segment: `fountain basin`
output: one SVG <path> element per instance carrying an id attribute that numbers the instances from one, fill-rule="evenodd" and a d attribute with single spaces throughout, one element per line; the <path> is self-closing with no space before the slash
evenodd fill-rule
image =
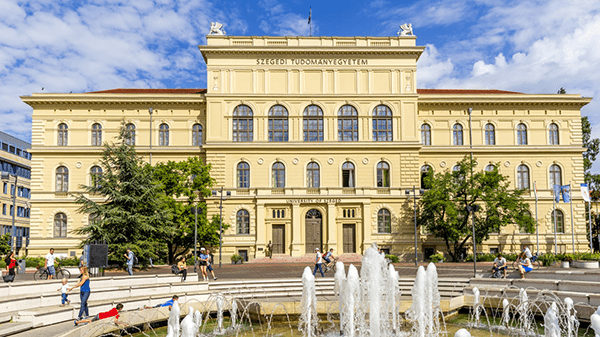
<path id="1" fill-rule="evenodd" d="M 596 269 L 600 267 L 599 261 L 574 261 L 573 263 L 573 267 L 577 268 L 590 269 Z"/>

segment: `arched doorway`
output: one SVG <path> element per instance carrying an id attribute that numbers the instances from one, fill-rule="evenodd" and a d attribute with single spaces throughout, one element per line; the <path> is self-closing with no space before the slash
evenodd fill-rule
<path id="1" fill-rule="evenodd" d="M 305 224 L 306 238 L 305 243 L 306 251 L 305 249 L 306 254 L 310 254 L 314 253 L 316 247 L 317 248 L 321 249 L 322 243 L 322 216 L 321 212 L 315 209 L 311 209 L 306 213 L 305 220 Z"/>

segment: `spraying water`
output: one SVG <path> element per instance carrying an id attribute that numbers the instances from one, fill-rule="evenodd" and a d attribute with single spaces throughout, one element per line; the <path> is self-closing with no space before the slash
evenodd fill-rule
<path id="1" fill-rule="evenodd" d="M 217 331 L 220 332 L 224 331 L 223 328 L 223 315 L 224 299 L 222 295 L 218 295 L 216 299 L 217 309 L 217 320 L 218 324 Z"/>
<path id="2" fill-rule="evenodd" d="M 526 332 L 530 332 L 531 328 L 530 317 L 530 311 L 528 298 L 527 293 L 525 289 L 521 288 L 519 294 L 519 304 L 517 308 L 517 312 L 519 313 L 519 321 L 521 326 Z"/>
<path id="3" fill-rule="evenodd" d="M 360 299 L 360 281 L 358 271 L 354 265 L 350 265 L 347 278 L 343 288 L 341 292 L 343 305 L 343 313 L 341 323 L 341 329 L 345 336 L 352 337 L 355 335 L 356 329 L 356 317 L 357 313 L 356 306 Z"/>
<path id="4" fill-rule="evenodd" d="M 595 337 L 600 337 L 600 313 L 599 315 L 600 310 L 600 306 L 599 306 L 597 311 L 591 315 L 590 320 L 591 324 L 591 328 L 593 329 L 595 333 Z"/>
<path id="5" fill-rule="evenodd" d="M 194 308 L 191 306 L 189 306 L 189 312 L 186 316 L 181 322 L 181 337 L 195 337 L 197 333 L 198 330 L 193 330 L 195 329 L 194 314 Z"/>
<path id="6" fill-rule="evenodd" d="M 549 308 L 544 316 L 544 337 L 561 337 L 559 323 L 557 315 L 558 308 L 554 301 Z"/>
<path id="7" fill-rule="evenodd" d="M 579 322 L 577 318 L 577 312 L 574 306 L 573 300 L 567 296 L 564 300 L 565 306 L 565 314 L 567 318 L 567 336 L 570 337 L 576 336 L 579 326 Z"/>
<path id="8" fill-rule="evenodd" d="M 480 311 L 481 307 L 480 298 L 480 293 L 479 289 L 477 287 L 473 288 L 473 313 L 474 317 L 475 325 L 478 326 L 480 325 Z"/>
<path id="9" fill-rule="evenodd" d="M 232 302 L 230 312 L 231 323 L 231 327 L 235 329 L 237 326 L 237 321 L 236 323 L 237 315 L 237 302 L 236 300 L 232 300 Z"/>
<path id="10" fill-rule="evenodd" d="M 502 321 L 504 325 L 508 328 L 510 320 L 510 308 L 509 310 L 510 305 L 509 302 L 506 298 L 502 300 L 503 311 L 502 316 Z"/>
<path id="11" fill-rule="evenodd" d="M 180 328 L 179 324 L 180 308 L 178 302 L 174 301 L 169 316 L 168 322 L 167 333 L 166 337 L 179 337 Z"/>
<path id="12" fill-rule="evenodd" d="M 303 273 L 302 278 L 303 290 L 301 303 L 302 313 L 300 317 L 300 323 L 298 329 L 303 332 L 304 336 L 310 337 L 314 336 L 318 325 L 317 302 L 315 284 L 315 279 L 311 271 L 310 267 L 306 267 Z"/>

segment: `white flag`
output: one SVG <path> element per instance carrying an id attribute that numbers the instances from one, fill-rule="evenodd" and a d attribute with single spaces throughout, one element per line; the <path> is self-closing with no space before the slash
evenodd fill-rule
<path id="1" fill-rule="evenodd" d="M 590 198 L 588 185 L 586 184 L 580 184 L 581 189 L 581 193 L 582 197 L 583 198 L 585 202 L 590 202 Z"/>

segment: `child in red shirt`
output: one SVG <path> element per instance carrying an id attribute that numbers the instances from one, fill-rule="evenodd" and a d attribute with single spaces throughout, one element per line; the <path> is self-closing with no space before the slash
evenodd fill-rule
<path id="1" fill-rule="evenodd" d="M 90 319 L 85 319 L 78 321 L 73 321 L 76 326 L 80 324 L 85 324 L 90 323 L 95 321 L 112 317 L 115 317 L 115 324 L 119 324 L 118 320 L 120 316 L 119 314 L 122 309 L 123 309 L 123 305 L 120 303 L 116 305 L 116 307 L 106 312 L 102 312 L 97 314 L 93 317 Z"/>

